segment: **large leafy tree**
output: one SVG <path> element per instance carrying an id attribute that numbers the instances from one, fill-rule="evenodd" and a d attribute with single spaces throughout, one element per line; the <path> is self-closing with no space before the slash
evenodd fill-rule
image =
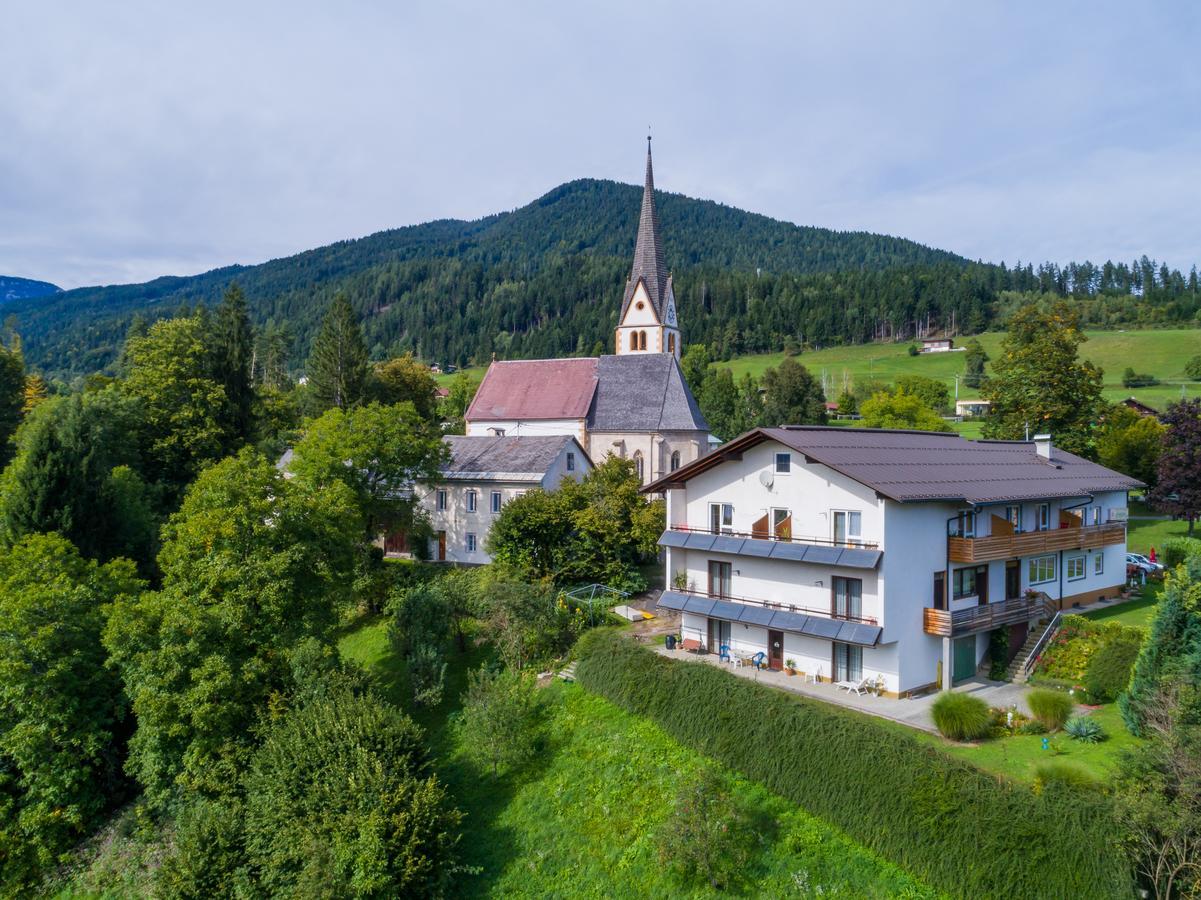
<path id="1" fill-rule="evenodd" d="M 986 379 L 985 370 L 989 357 L 983 347 L 977 339 L 973 338 L 964 345 L 965 349 L 964 359 L 965 367 L 964 382 L 967 387 L 980 388 Z"/>
<path id="2" fill-rule="evenodd" d="M 196 316 L 157 321 L 143 336 L 129 339 L 125 353 L 130 370 L 121 384 L 126 394 L 140 401 L 147 449 L 146 469 L 150 479 L 177 495 L 205 464 L 224 455 L 231 441 L 226 421 L 227 396 L 224 387 L 211 377 L 211 361 L 206 342 L 208 334 L 205 324 Z"/>
<path id="3" fill-rule="evenodd" d="M 921 398 L 916 394 L 900 390 L 893 393 L 876 393 L 860 405 L 861 418 L 856 424 L 863 427 L 878 428 L 908 429 L 930 431 L 940 431 L 947 430 L 947 425 L 935 411 L 923 403 Z"/>
<path id="4" fill-rule="evenodd" d="M 243 442 L 249 440 L 253 431 L 254 390 L 252 379 L 252 369 L 254 350 L 254 334 L 249 318 L 244 294 L 236 282 L 231 284 L 224 294 L 216 312 L 212 338 L 212 359 L 214 379 L 224 388 L 227 405 L 226 411 L 229 430 L 234 438 Z"/>
<path id="5" fill-rule="evenodd" d="M 410 353 L 376 364 L 372 373 L 370 394 L 382 404 L 393 405 L 403 402 L 411 402 L 421 417 L 433 421 L 437 416 L 436 384 L 428 367 L 417 360 Z"/>
<path id="6" fill-rule="evenodd" d="M 307 367 L 308 385 L 321 410 L 332 408 L 346 409 L 357 404 L 363 399 L 368 379 L 368 353 L 357 316 L 345 294 L 339 292 L 334 298 L 313 344 Z"/>
<path id="7" fill-rule="evenodd" d="M 936 379 L 921 375 L 906 375 L 898 378 L 896 384 L 897 391 L 903 393 L 916 396 L 922 404 L 936 413 L 948 408 L 950 404 L 950 394 L 947 384 Z"/>
<path id="8" fill-rule="evenodd" d="M 758 421 L 762 406 L 757 383 L 748 373 L 741 383 L 736 383 L 731 370 L 723 366 L 705 380 L 698 398 L 698 403 L 713 433 L 723 440 L 729 440 L 754 427 Z"/>
<path id="9" fill-rule="evenodd" d="M 1195 522 L 1201 512 L 1201 400 L 1194 399 L 1181 401 L 1170 405 L 1164 417 L 1166 428 L 1162 452 L 1157 464 L 1157 484 L 1150 497 L 1157 507 L 1188 521 L 1188 535 L 1193 535 Z"/>
<path id="10" fill-rule="evenodd" d="M 138 403 L 110 387 L 101 391 L 44 402 L 28 417 L 19 434 L 17 456 L 0 477 L 0 521 L 5 539 L 10 542 L 32 533 L 58 532 L 67 537 L 85 556 L 105 560 L 120 556 L 131 557 L 147 568 L 153 562 L 156 526 L 151 492 L 138 473 L 141 461 L 137 446 L 140 421 Z"/>
<path id="11" fill-rule="evenodd" d="M 1164 445 L 1165 428 L 1155 417 L 1141 415 L 1123 406 L 1115 405 L 1106 411 L 1097 436 L 1097 451 L 1098 461 L 1105 466 L 1138 479 L 1149 485 L 1154 485 L 1157 479 L 1158 464 Z"/>
<path id="12" fill-rule="evenodd" d="M 420 415 L 411 402 L 385 406 L 373 402 L 353 409 L 330 409 L 310 424 L 304 436 L 295 447 L 290 470 L 298 478 L 318 490 L 337 481 L 350 488 L 362 512 L 366 538 L 372 541 L 385 531 L 413 527 L 415 511 L 414 487 L 435 480 L 447 454 L 440 430 L 434 423 Z"/>
<path id="13" fill-rule="evenodd" d="M 150 804 L 162 807 L 179 788 L 216 796 L 233 788 L 254 744 L 255 731 L 273 698 L 287 695 L 294 685 L 289 655 L 306 638 L 328 641 L 339 603 L 345 600 L 353 566 L 354 547 L 362 526 L 354 496 L 339 480 L 319 487 L 284 478 L 272 464 L 248 449 L 203 471 L 166 527 L 159 563 L 163 573 L 163 589 L 115 606 L 104 640 L 121 673 L 138 722 L 131 744 L 129 769 L 143 785 Z"/>
<path id="14" fill-rule="evenodd" d="M 1102 371 L 1093 364 L 1079 359 L 1078 348 L 1087 338 L 1081 330 L 1076 312 L 1065 303 L 1057 302 L 1046 308 L 1035 305 L 1023 306 L 1010 318 L 1000 357 L 993 367 L 993 374 L 982 390 L 982 396 L 992 403 L 983 433 L 989 438 L 1019 440 L 1036 433 L 1051 433 L 1057 445 L 1070 452 L 1087 455 L 1093 454 L 1093 426 L 1101 410 Z"/>
<path id="15" fill-rule="evenodd" d="M 777 368 L 769 368 L 764 373 L 762 384 L 764 391 L 763 408 L 758 421 L 768 427 L 804 424 L 823 424 L 827 421 L 826 400 L 820 384 L 805 367 L 791 357 L 786 357 Z"/>
<path id="16" fill-rule="evenodd" d="M 128 560 L 101 565 L 85 560 L 68 541 L 58 535 L 32 535 L 0 555 L 0 890 L 15 895 L 94 827 L 100 816 L 123 795 L 124 783 L 121 772 L 123 696 L 116 673 L 107 667 L 101 634 L 109 605 L 123 597 L 134 597 L 143 588 Z"/>

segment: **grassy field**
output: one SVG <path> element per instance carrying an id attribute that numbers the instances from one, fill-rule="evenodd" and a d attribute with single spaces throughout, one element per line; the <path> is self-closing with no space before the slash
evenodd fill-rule
<path id="1" fill-rule="evenodd" d="M 1201 329 L 1164 329 L 1160 330 L 1087 331 L 1089 340 L 1081 347 L 1082 356 L 1100 366 L 1105 372 L 1105 398 L 1113 402 L 1132 396 L 1160 409 L 1183 394 L 1189 397 L 1201 397 L 1201 383 L 1188 382 L 1183 366 L 1193 357 L 1201 353 Z M 892 344 L 869 344 L 830 348 L 802 354 L 799 360 L 816 374 L 825 376 L 830 397 L 834 398 L 841 392 L 844 376 L 857 380 L 877 378 L 888 382 L 907 374 L 919 374 L 945 381 L 954 396 L 955 376 L 962 374 L 964 366 L 962 353 L 939 353 L 908 356 L 908 342 Z M 784 353 L 745 356 L 720 364 L 731 369 L 737 379 L 747 372 L 759 376 L 767 367 L 780 365 Z M 1145 388 L 1124 388 L 1120 378 L 1127 367 L 1156 376 L 1163 384 Z M 977 338 L 994 360 L 999 354 L 1003 333 L 991 332 Z M 463 369 L 475 383 L 482 379 L 486 366 Z M 979 392 L 959 384 L 959 396 L 966 399 L 977 396 Z M 454 374 L 435 377 L 440 386 L 449 386 Z M 959 338 L 956 343 L 961 346 L 968 338 Z"/>
<path id="2" fill-rule="evenodd" d="M 532 768 L 514 777 L 496 780 L 479 772 L 462 757 L 448 723 L 469 667 L 484 659 L 479 649 L 451 658 L 445 702 L 439 707 L 414 716 L 427 730 L 441 773 L 466 815 L 462 845 L 464 862 L 481 870 L 464 887 L 463 894 L 534 897 L 717 896 L 703 886 L 679 884 L 658 858 L 654 834 L 667 817 L 675 789 L 713 764 L 672 740 L 659 728 L 569 684 L 555 683 L 543 689 L 549 715 L 546 745 Z M 933 897 L 937 894 L 827 825 L 753 783 L 721 769 L 717 769 L 758 836 L 739 892 L 758 897 Z M 371 618 L 342 637 L 340 650 L 376 673 L 397 702 L 405 704 L 403 665 L 388 645 L 385 621 Z"/>
<path id="3" fill-rule="evenodd" d="M 1183 520 L 1174 521 L 1169 519 L 1135 519 L 1131 518 L 1127 527 L 1129 551 L 1144 554 L 1148 553 L 1151 547 L 1155 547 L 1158 553 L 1162 553 L 1164 542 L 1170 538 L 1187 536 L 1188 524 Z M 1201 530 L 1197 530 L 1194 535 L 1201 537 Z"/>
<path id="4" fill-rule="evenodd" d="M 1110 607 L 1094 610 L 1083 614 L 1086 618 L 1106 622 L 1114 622 L 1124 625 L 1149 629 L 1156 612 L 1158 603 L 1163 587 L 1162 583 L 1149 583 L 1144 589 L 1144 595 L 1139 599 Z"/>

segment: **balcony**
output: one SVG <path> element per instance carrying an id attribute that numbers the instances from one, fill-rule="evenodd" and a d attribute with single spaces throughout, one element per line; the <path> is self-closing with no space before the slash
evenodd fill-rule
<path id="1" fill-rule="evenodd" d="M 875 543 L 861 541 L 847 542 L 836 542 L 828 538 L 794 536 L 790 533 L 773 536 L 759 531 L 745 532 L 723 529 L 718 533 L 705 529 L 676 525 L 668 528 L 658 541 L 660 546 L 716 553 L 732 554 L 751 557 L 778 559 L 827 566 L 862 569 L 876 569 L 882 554 Z"/>
<path id="2" fill-rule="evenodd" d="M 1033 595 L 951 611 L 929 608 L 923 609 L 923 631 L 930 635 L 956 638 L 1023 622 L 1053 614 L 1055 607 L 1054 603 L 1045 593 L 1039 592 Z"/>
<path id="3" fill-rule="evenodd" d="M 949 559 L 956 563 L 981 563 L 998 560 L 1033 556 L 1063 550 L 1082 550 L 1126 543 L 1126 525 L 1119 523 L 1110 523 L 1105 525 L 1063 527 L 1056 529 L 1010 534 L 993 534 L 987 537 L 971 538 L 953 536 L 949 538 Z"/>
<path id="4" fill-rule="evenodd" d="M 722 620 L 864 646 L 875 646 L 883 630 L 872 617 L 841 615 L 826 609 L 805 608 L 794 604 L 728 596 L 712 597 L 705 593 L 687 590 L 669 590 L 663 592 L 658 602 L 659 608 L 699 615 Z"/>

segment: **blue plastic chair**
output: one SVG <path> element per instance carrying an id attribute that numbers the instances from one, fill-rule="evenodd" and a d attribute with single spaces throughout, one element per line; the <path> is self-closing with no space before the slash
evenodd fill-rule
<path id="1" fill-rule="evenodd" d="M 752 663 L 755 668 L 765 668 L 766 653 L 762 652 L 757 652 L 752 658 Z"/>
<path id="2" fill-rule="evenodd" d="M 719 660 L 721 661 L 730 662 L 730 657 L 729 646 L 725 644 L 721 644 L 719 650 Z"/>

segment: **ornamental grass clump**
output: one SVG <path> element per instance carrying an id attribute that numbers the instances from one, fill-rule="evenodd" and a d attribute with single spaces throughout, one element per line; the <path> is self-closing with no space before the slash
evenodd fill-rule
<path id="1" fill-rule="evenodd" d="M 937 728 L 943 736 L 953 740 L 965 741 L 978 739 L 988 735 L 993 723 L 992 713 L 984 701 L 968 694 L 958 693 L 948 691 L 941 694 L 935 701 L 932 707 L 932 714 Z"/>
<path id="2" fill-rule="evenodd" d="M 1046 689 L 1037 689 L 1032 691 L 1025 697 L 1034 717 L 1049 731 L 1055 731 L 1061 728 L 1071 714 L 1074 707 L 1073 699 L 1068 694 Z"/>
<path id="3" fill-rule="evenodd" d="M 1098 743 L 1106 739 L 1107 735 L 1099 722 L 1089 716 L 1073 716 L 1067 720 L 1064 726 L 1064 731 L 1074 740 L 1089 744 Z"/>

